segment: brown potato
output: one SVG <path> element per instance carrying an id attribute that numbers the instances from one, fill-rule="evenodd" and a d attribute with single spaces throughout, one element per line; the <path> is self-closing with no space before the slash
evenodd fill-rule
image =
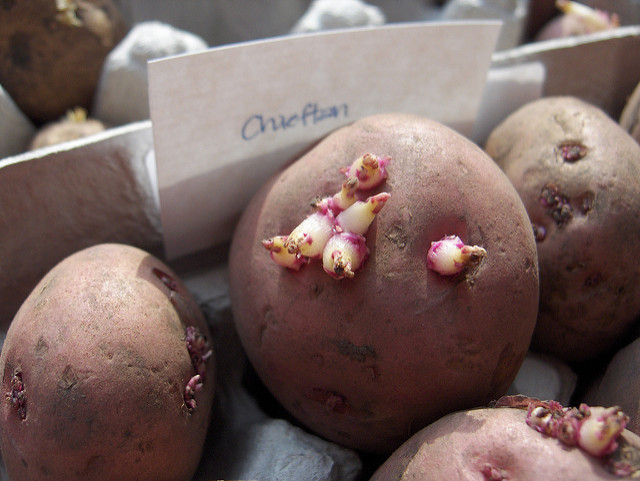
<path id="1" fill-rule="evenodd" d="M 0 450 L 10 478 L 23 481 L 40 479 L 61 480 L 190 480 L 198 464 L 209 422 L 214 393 L 215 375 L 214 359 L 207 345 L 208 327 L 194 299 L 166 265 L 140 249 L 118 244 L 101 244 L 80 251 L 63 260 L 44 277 L 21 307 L 9 328 L 0 356 L 3 398 L 0 404 Z"/>
<path id="2" fill-rule="evenodd" d="M 541 289 L 539 315 L 532 347 L 567 361 L 582 361 L 592 359 L 612 349 L 625 338 L 640 310 L 640 264 L 637 260 L 638 242 L 640 238 L 640 146 L 614 121 L 598 108 L 573 97 L 548 97 L 525 105 L 498 125 L 488 139 L 485 149 L 505 172 L 520 194 L 537 234 Z"/>
<path id="3" fill-rule="evenodd" d="M 281 404 L 312 430 L 338 443 L 367 451 L 390 452 L 414 432 L 450 411 L 483 404 L 505 393 L 527 352 L 537 312 L 538 280 L 534 238 L 524 207 L 507 178 L 483 151 L 462 136 L 437 122 L 411 115 L 387 114 L 364 118 L 331 134 L 286 170 L 277 174 L 252 200 L 235 231 L 230 253 L 230 292 L 236 325 L 242 342 L 259 376 Z M 273 235 L 289 234 L 312 210 L 309 204 L 314 197 L 335 194 L 347 178 L 339 170 L 366 153 L 391 157 L 386 181 L 364 195 L 388 192 L 390 196 L 365 235 L 369 255 L 351 279 L 338 280 L 324 272 L 320 260 L 313 260 L 296 271 L 277 265 L 260 243 Z M 478 265 L 459 275 L 444 276 L 428 268 L 427 256 L 431 243 L 457 233 L 467 244 L 482 246 L 487 254 Z"/>
<path id="4" fill-rule="evenodd" d="M 22 111 L 36 124 L 54 121 L 76 106 L 90 109 L 105 57 L 127 33 L 127 25 L 113 0 L 20 0 L 0 2 L 0 83 Z"/>
<path id="5" fill-rule="evenodd" d="M 69 111 L 65 117 L 57 121 L 46 124 L 40 129 L 32 139 L 28 150 L 33 150 L 58 144 L 64 142 L 74 140 L 95 134 L 101 132 L 106 128 L 102 121 L 95 119 L 86 117 L 86 110 L 77 107 L 76 109 Z"/>

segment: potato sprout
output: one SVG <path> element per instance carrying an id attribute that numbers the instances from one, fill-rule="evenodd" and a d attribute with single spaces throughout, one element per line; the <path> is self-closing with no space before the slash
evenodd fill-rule
<path id="1" fill-rule="evenodd" d="M 390 161 L 389 157 L 380 158 L 372 154 L 366 154 L 357 159 L 348 167 L 339 170 L 347 176 L 339 192 L 331 196 L 320 198 L 312 203 L 315 210 L 308 216 L 288 235 L 279 235 L 263 240 L 262 245 L 271 253 L 271 257 L 277 264 L 296 271 L 311 259 L 322 259 L 323 268 L 329 274 L 337 279 L 350 278 L 354 276 L 354 272 L 361 267 L 369 253 L 364 237 L 375 217 L 391 196 L 385 192 L 370 196 L 362 201 L 357 195 L 359 190 L 370 190 L 384 182 L 388 176 L 386 168 Z"/>

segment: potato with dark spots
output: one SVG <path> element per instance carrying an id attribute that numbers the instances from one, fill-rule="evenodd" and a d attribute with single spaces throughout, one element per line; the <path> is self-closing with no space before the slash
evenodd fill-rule
<path id="1" fill-rule="evenodd" d="M 238 334 L 256 371 L 276 399 L 293 415 L 313 431 L 337 443 L 370 452 L 388 453 L 402 443 L 410 434 L 450 411 L 487 403 L 506 392 L 527 352 L 536 319 L 538 299 L 538 278 L 535 242 L 525 209 L 508 179 L 483 151 L 461 135 L 435 121 L 412 115 L 388 114 L 364 118 L 329 135 L 296 162 L 273 177 L 251 201 L 234 234 L 230 252 L 230 294 Z M 351 277 L 341 277 L 324 263 L 340 250 L 328 252 L 329 240 L 320 254 L 304 250 L 305 243 L 312 244 L 333 228 L 331 235 L 354 234 L 361 215 L 371 222 L 354 249 L 344 248 L 362 261 Z M 365 199 L 385 200 L 374 217 Z M 285 245 L 295 231 L 291 257 Z"/>
<path id="2" fill-rule="evenodd" d="M 116 2 L 112 0 L 18 0 L 0 2 L 0 83 L 21 110 L 36 124 L 40 125 L 57 120 L 68 110 L 77 106 L 90 109 L 105 57 L 124 37 L 128 28 Z"/>
<path id="3" fill-rule="evenodd" d="M 23 304 L 10 325 L 0 356 L 3 395 L 0 401 L 0 449 L 10 480 L 168 480 L 190 480 L 198 466 L 210 418 L 215 386 L 215 365 L 208 326 L 194 299 L 174 273 L 158 259 L 139 249 L 121 244 L 101 244 L 80 251 L 63 260 L 43 278 Z"/>
<path id="4" fill-rule="evenodd" d="M 532 346 L 535 350 L 553 355 L 567 361 L 585 361 L 606 353 L 623 343 L 640 309 L 640 264 L 637 259 L 640 234 L 640 146 L 620 126 L 597 107 L 573 97 L 547 97 L 523 106 L 498 125 L 488 139 L 485 149 L 504 171 L 522 198 L 536 233 L 541 285 L 539 316 Z"/>

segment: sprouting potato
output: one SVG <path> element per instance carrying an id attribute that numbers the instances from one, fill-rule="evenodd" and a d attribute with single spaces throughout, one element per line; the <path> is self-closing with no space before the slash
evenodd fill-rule
<path id="1" fill-rule="evenodd" d="M 274 176 L 252 200 L 235 232 L 230 253 L 230 293 L 238 334 L 256 371 L 279 402 L 310 429 L 335 442 L 366 451 L 390 452 L 414 432 L 448 412 L 486 403 L 506 392 L 527 352 L 535 322 L 538 300 L 538 275 L 534 236 L 524 206 L 506 176 L 480 148 L 443 124 L 413 115 L 386 114 L 364 118 L 331 134 L 291 166 Z"/>
<path id="2" fill-rule="evenodd" d="M 513 113 L 493 130 L 484 148 L 504 171 L 520 194 L 529 215 L 536 234 L 541 283 L 539 316 L 532 346 L 536 350 L 548 353 L 567 361 L 586 361 L 606 353 L 623 343 L 640 311 L 640 266 L 637 255 L 640 232 L 640 145 L 623 129 L 600 109 L 574 97 L 545 97 L 528 104 Z"/>
<path id="3" fill-rule="evenodd" d="M 61 480 L 191 480 L 199 462 L 211 414 L 215 381 L 215 364 L 207 324 L 194 299 L 171 270 L 158 259 L 139 249 L 121 244 L 100 244 L 75 253 L 59 263 L 38 284 L 23 304 L 10 325 L 0 356 L 3 395 L 0 404 L 0 448 L 10 479 L 23 481 L 40 479 Z"/>

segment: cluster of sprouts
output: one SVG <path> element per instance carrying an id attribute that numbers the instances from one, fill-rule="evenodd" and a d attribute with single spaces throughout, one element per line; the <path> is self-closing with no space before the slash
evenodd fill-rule
<path id="1" fill-rule="evenodd" d="M 567 446 L 576 446 L 593 456 L 600 457 L 609 455 L 618 449 L 618 439 L 629 421 L 629 417 L 616 406 L 607 408 L 603 407 L 592 407 L 582 404 L 577 408 L 564 407 L 554 401 L 531 401 L 529 405 L 526 420 L 527 425 L 544 434 L 558 439 Z"/>
<path id="2" fill-rule="evenodd" d="M 206 361 L 212 356 L 213 352 L 209 347 L 206 337 L 194 326 L 187 326 L 185 330 L 186 334 L 185 340 L 188 352 L 189 352 L 192 364 L 195 368 L 196 374 L 190 378 L 185 387 L 184 396 L 184 403 L 190 412 L 196 408 L 196 402 L 195 397 L 196 393 L 202 389 L 204 384 Z"/>
<path id="3" fill-rule="evenodd" d="M 22 374 L 19 369 L 15 369 L 11 378 L 11 392 L 6 393 L 6 397 L 10 404 L 17 412 L 21 419 L 26 419 L 26 392 L 24 384 L 22 380 Z"/>
<path id="4" fill-rule="evenodd" d="M 280 235 L 263 240 L 262 244 L 270 253 L 271 257 L 277 264 L 297 271 L 305 264 L 314 259 L 321 260 L 325 272 L 337 279 L 352 278 L 365 261 L 369 254 L 364 237 L 375 217 L 391 196 L 385 192 L 363 198 L 360 191 L 368 191 L 380 185 L 388 177 L 387 168 L 390 161 L 389 157 L 381 157 L 368 153 L 355 160 L 351 165 L 339 170 L 346 178 L 339 192 L 333 195 L 315 200 L 312 204 L 314 211 L 287 235 Z"/>

